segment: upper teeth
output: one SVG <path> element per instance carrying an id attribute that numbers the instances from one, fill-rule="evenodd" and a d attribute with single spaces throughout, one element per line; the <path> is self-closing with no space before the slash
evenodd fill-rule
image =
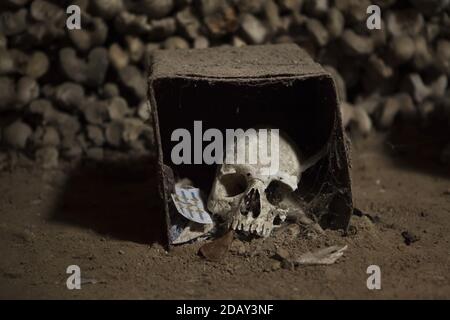
<path id="1" fill-rule="evenodd" d="M 246 221 L 244 222 L 240 220 L 235 218 L 232 222 L 231 225 L 231 229 L 236 230 L 240 230 L 256 234 L 260 236 L 264 236 L 265 237 L 269 236 L 271 229 L 271 224 L 267 222 L 266 223 L 254 220 L 252 221 Z"/>

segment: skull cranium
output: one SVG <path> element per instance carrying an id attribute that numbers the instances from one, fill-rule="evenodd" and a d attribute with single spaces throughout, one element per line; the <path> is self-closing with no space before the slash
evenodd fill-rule
<path id="1" fill-rule="evenodd" d="M 246 161 L 242 163 L 232 164 L 226 162 L 219 167 L 208 202 L 208 209 L 215 215 L 220 217 L 231 229 L 244 231 L 265 237 L 269 236 L 273 228 L 285 220 L 287 209 L 281 205 L 282 201 L 296 190 L 301 177 L 301 173 L 312 165 L 310 160 L 308 165 L 302 165 L 300 161 L 300 154 L 296 147 L 286 135 L 277 133 L 277 147 L 271 149 L 270 160 L 277 158 L 278 170 L 268 173 L 266 162 L 262 162 L 257 153 L 253 159 L 257 159 L 256 163 L 249 163 L 250 154 L 260 151 L 259 148 L 250 148 L 251 144 L 260 146 L 260 139 L 259 131 L 248 131 L 244 144 L 227 146 L 226 155 L 232 154 L 236 160 L 238 154 L 247 154 Z M 321 156 L 314 156 L 314 163 L 318 161 Z M 272 142 L 274 139 L 271 131 Z"/>

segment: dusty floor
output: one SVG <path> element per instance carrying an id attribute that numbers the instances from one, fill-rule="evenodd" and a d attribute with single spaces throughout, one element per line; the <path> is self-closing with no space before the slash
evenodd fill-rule
<path id="1" fill-rule="evenodd" d="M 304 230 L 292 227 L 265 241 L 254 241 L 249 244 L 235 240 L 231 250 L 224 262 L 208 262 L 196 255 L 200 244 L 181 246 L 169 253 L 160 245 L 155 243 L 160 236 L 156 231 L 157 219 L 152 219 L 152 212 L 156 214 L 152 201 L 152 185 L 139 169 L 133 170 L 117 167 L 99 169 L 95 167 L 76 169 L 66 166 L 61 170 L 49 172 L 22 165 L 0 171 L 0 298 L 65 299 L 77 298 L 190 299 L 210 298 L 241 299 L 363 298 L 450 298 L 450 171 L 431 161 L 426 148 L 420 145 L 414 149 L 383 143 L 385 137 L 373 137 L 369 141 L 354 143 L 353 152 L 354 206 L 376 218 L 354 217 L 351 222 L 356 228 L 356 234 L 344 236 L 339 232 L 327 231 L 324 236 L 305 236 Z M 292 270 L 279 267 L 273 256 L 278 247 L 286 248 L 291 254 L 300 253 L 333 244 L 349 244 L 346 253 L 335 265 L 299 267 Z M 80 265 L 83 279 L 95 279 L 94 283 L 83 284 L 81 290 L 67 290 L 66 285 L 66 267 L 73 264 Z M 382 274 L 382 289 L 371 291 L 366 288 L 367 267 L 373 264 L 380 266 Z M 420 239 L 407 246 L 401 233 L 407 230 Z"/>

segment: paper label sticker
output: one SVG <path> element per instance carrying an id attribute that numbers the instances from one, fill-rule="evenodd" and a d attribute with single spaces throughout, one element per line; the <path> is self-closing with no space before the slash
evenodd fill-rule
<path id="1" fill-rule="evenodd" d="M 175 189 L 175 194 L 171 194 L 173 200 L 178 212 L 186 218 L 192 221 L 202 224 L 212 224 L 213 222 L 210 215 L 205 209 L 203 201 L 200 196 L 200 189 L 191 187 L 185 187 L 181 188 L 176 186 Z"/>
<path id="2" fill-rule="evenodd" d="M 202 236 L 204 236 L 213 229 L 213 224 L 199 224 L 192 221 L 189 221 L 186 227 L 175 237 L 171 240 L 172 245 L 173 244 L 180 244 L 188 242 L 194 239 L 196 239 Z"/>

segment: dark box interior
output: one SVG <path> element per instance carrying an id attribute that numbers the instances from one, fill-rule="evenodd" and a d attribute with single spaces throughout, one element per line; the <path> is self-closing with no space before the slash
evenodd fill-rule
<path id="1" fill-rule="evenodd" d="M 320 150 L 328 141 L 332 131 L 335 116 L 333 98 L 329 96 L 330 91 L 325 91 L 320 88 L 326 86 L 330 79 L 324 78 L 319 81 L 316 79 L 294 80 L 290 83 L 278 82 L 271 82 L 253 83 L 249 85 L 224 81 L 220 82 L 213 82 L 184 79 L 164 80 L 155 83 L 155 97 L 158 105 L 161 140 L 165 142 L 162 146 L 164 163 L 172 168 L 181 177 L 189 177 L 196 185 L 206 190 L 210 190 L 213 176 L 209 173 L 215 170 L 216 165 L 174 165 L 171 160 L 171 151 L 176 142 L 171 142 L 171 133 L 178 128 L 185 128 L 194 136 L 193 128 L 195 120 L 201 120 L 203 125 L 203 132 L 209 128 L 217 128 L 224 133 L 225 129 L 250 128 L 260 125 L 265 124 L 275 128 L 280 128 L 293 138 L 301 151 L 307 155 L 312 155 Z M 204 146 L 210 143 L 205 141 Z"/>

